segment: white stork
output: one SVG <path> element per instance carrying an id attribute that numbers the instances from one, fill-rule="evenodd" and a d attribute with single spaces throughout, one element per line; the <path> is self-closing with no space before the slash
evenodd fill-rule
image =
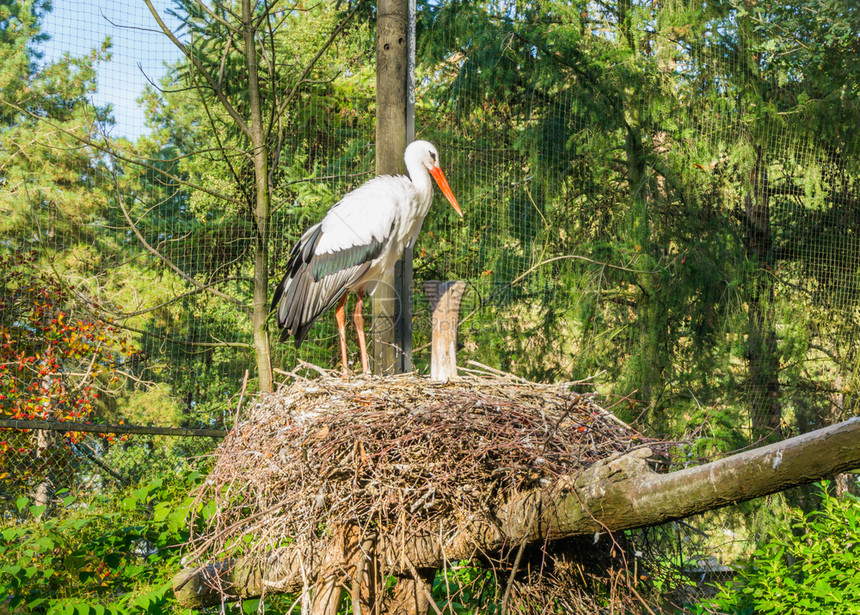
<path id="1" fill-rule="evenodd" d="M 327 212 L 322 221 L 309 228 L 292 248 L 285 275 L 274 292 L 271 311 L 277 310 L 276 317 L 283 342 L 293 335 L 297 349 L 318 317 L 334 306 L 339 335 L 344 378 L 348 377 L 344 305 L 349 291 L 354 291 L 358 295 L 353 320 L 357 330 L 363 372 L 368 375 L 369 369 L 362 312 L 364 294 L 372 294 L 379 280 L 392 269 L 406 247 L 413 246 L 431 204 L 433 195 L 432 176 L 450 203 L 462 218 L 462 212 L 440 167 L 438 150 L 430 142 L 419 140 L 406 147 L 404 158 L 409 177 L 388 175 L 376 177 L 346 195 Z"/>

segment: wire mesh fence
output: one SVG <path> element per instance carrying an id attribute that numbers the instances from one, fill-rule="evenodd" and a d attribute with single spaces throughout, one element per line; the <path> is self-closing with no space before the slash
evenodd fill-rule
<path id="1" fill-rule="evenodd" d="M 430 311 L 421 289 L 427 279 L 467 281 L 460 326 L 461 362 L 471 359 L 536 380 L 587 381 L 614 411 L 652 433 L 692 438 L 684 464 L 856 415 L 860 240 L 857 139 L 845 121 L 857 101 L 814 100 L 805 88 L 817 75 L 791 62 L 799 44 L 767 31 L 782 9 L 750 21 L 731 4 L 711 13 L 695 3 L 628 3 L 638 20 L 621 16 L 622 3 L 442 3 L 419 6 L 416 135 L 439 145 L 441 163 L 466 215 L 462 220 L 436 202 L 415 247 L 414 358 L 417 372 L 428 371 Z M 266 129 L 270 207 L 265 236 L 261 237 L 254 197 L 254 151 L 239 124 L 249 117 L 248 75 L 234 13 L 218 3 L 154 3 L 176 41 L 172 43 L 144 3 L 102 0 L 92 3 L 56 2 L 50 13 L 39 2 L 2 22 L 6 36 L 19 35 L 24 70 L 5 63 L 0 128 L 4 161 L 0 167 L 0 242 L 4 263 L 0 401 L 4 417 L 58 420 L 97 418 L 191 427 L 227 425 L 247 372 L 253 389 L 260 348 L 253 331 L 255 257 L 263 250 L 270 297 L 296 239 L 344 194 L 372 176 L 374 156 L 374 10 L 364 2 L 257 7 Z M 113 475 L 97 459 L 123 477 L 162 444 L 135 436 L 132 445 L 62 439 L 62 446 L 9 443 L 6 473 L 18 490 L 35 489 L 43 447 L 57 457 L 49 463 L 93 488 Z M 272 367 L 289 373 L 301 360 L 332 368 L 339 360 L 335 321 L 325 315 L 299 350 L 268 325 Z M 114 447 L 128 451 L 120 471 L 109 462 Z M 730 515 L 707 519 L 730 532 Z M 805 36 L 815 37 L 814 22 L 803 22 Z"/>
<path id="2" fill-rule="evenodd" d="M 56 425 L 45 424 L 23 428 L 4 425 L 4 439 L 0 444 L 0 488 L 4 512 L 20 510 L 22 501 L 49 509 L 56 505 L 59 497 L 115 493 L 160 476 L 171 476 L 204 469 L 206 456 L 225 432 L 214 431 L 208 436 L 173 433 L 163 428 L 161 434 L 148 433 L 144 427 L 130 432 L 119 426 L 104 426 L 101 434 L 58 430 Z"/>

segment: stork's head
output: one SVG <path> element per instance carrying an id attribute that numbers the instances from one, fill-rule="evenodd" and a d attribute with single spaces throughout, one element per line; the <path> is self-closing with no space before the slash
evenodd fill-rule
<path id="1" fill-rule="evenodd" d="M 407 168 L 412 168 L 413 165 L 419 165 L 427 170 L 434 179 L 444 195 L 458 214 L 462 217 L 463 215 L 444 174 L 439 165 L 439 154 L 437 149 L 432 143 L 422 140 L 418 140 L 413 142 L 406 148 L 404 156 Z"/>

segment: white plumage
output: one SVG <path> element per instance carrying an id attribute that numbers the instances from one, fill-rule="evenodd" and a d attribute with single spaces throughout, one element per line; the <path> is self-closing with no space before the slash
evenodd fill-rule
<path id="1" fill-rule="evenodd" d="M 393 268 L 405 248 L 414 244 L 431 204 L 433 195 L 431 175 L 455 210 L 463 215 L 439 165 L 439 153 L 430 142 L 416 140 L 406 148 L 404 158 L 409 176 L 381 176 L 374 178 L 348 194 L 328 211 L 322 221 L 308 229 L 294 246 L 290 254 L 286 273 L 275 291 L 271 308 L 282 331 L 282 341 L 293 335 L 297 347 L 302 343 L 314 321 L 324 312 L 336 306 L 336 317 L 339 329 L 344 377 L 347 373 L 344 305 L 348 291 L 356 291 L 358 298 L 353 319 L 358 333 L 363 372 L 369 372 L 362 313 L 363 296 L 373 292 L 379 279 Z"/>

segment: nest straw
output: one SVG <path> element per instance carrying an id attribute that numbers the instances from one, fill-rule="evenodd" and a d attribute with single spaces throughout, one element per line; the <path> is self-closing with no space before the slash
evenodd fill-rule
<path id="1" fill-rule="evenodd" d="M 611 455 L 652 443 L 595 404 L 593 395 L 573 393 L 567 386 L 526 383 L 518 379 L 493 374 L 440 384 L 412 375 L 347 382 L 338 378 L 298 379 L 273 394 L 261 395 L 218 448 L 213 469 L 196 497 L 215 506 L 203 532 L 192 537 L 193 558 L 218 558 L 243 553 L 245 557 L 261 557 L 269 550 L 296 540 L 317 538 L 324 529 L 349 524 L 401 537 L 478 515 L 492 515 L 487 503 L 505 501 L 526 490 L 549 486 L 564 476 L 570 476 Z"/>

